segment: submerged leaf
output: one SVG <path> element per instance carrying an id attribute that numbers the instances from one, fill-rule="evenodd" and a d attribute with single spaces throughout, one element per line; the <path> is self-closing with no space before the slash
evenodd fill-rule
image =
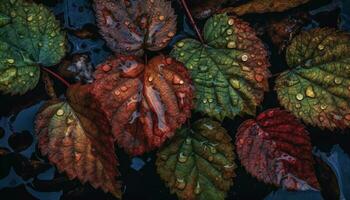
<path id="1" fill-rule="evenodd" d="M 248 172 L 261 181 L 283 187 L 292 190 L 311 190 L 318 189 L 319 185 L 314 171 L 313 164 L 312 148 L 309 136 L 303 125 L 297 121 L 295 117 L 286 111 L 276 108 L 264 112 L 259 115 L 256 120 L 247 120 L 239 127 L 236 139 L 236 146 L 238 155 L 242 164 Z"/>
<path id="2" fill-rule="evenodd" d="M 311 0 L 252 0 L 242 5 L 235 7 L 231 7 L 223 9 L 222 12 L 233 13 L 238 15 L 242 15 L 252 13 L 257 13 L 278 12 L 282 12 L 289 9 L 293 8 L 306 3 L 310 1 Z"/>
<path id="3" fill-rule="evenodd" d="M 98 25 L 101 33 L 107 42 L 107 44 L 115 53 L 120 54 L 143 56 L 144 50 L 157 51 L 165 47 L 176 33 L 176 17 L 169 1 L 165 0 L 139 0 L 135 1 L 123 0 L 94 0 L 95 4 L 95 8 Z"/>
<path id="4" fill-rule="evenodd" d="M 350 35 L 347 33 L 327 28 L 315 29 L 298 35 L 287 49 L 286 57 L 287 63 L 292 69 L 283 73 L 277 78 L 276 85 L 277 94 L 280 102 L 284 107 L 306 123 L 329 129 L 350 127 L 350 45 Z"/>
<path id="5" fill-rule="evenodd" d="M 206 22 L 204 30 L 204 37 L 206 44 L 202 44 L 194 39 L 185 39 L 177 43 L 171 54 L 184 64 L 190 71 L 196 87 L 196 109 L 220 120 L 226 117 L 232 118 L 239 114 L 249 114 L 254 115 L 256 107 L 261 103 L 264 95 L 264 91 L 268 90 L 268 79 L 270 75 L 268 70 L 269 64 L 266 51 L 263 44 L 256 36 L 253 29 L 245 22 L 235 17 L 230 17 L 225 14 L 220 14 L 212 17 Z"/>
<path id="6" fill-rule="evenodd" d="M 225 129 L 220 126 L 220 124 L 209 119 L 203 119 L 196 122 L 193 126 L 193 131 L 185 128 L 179 130 L 174 138 L 166 145 L 159 150 L 156 163 L 158 172 L 167 185 L 170 189 L 172 193 L 176 193 L 180 199 L 192 200 L 196 199 L 200 200 L 209 199 L 224 200 L 227 192 L 233 184 L 234 170 L 236 166 L 234 162 L 234 148 L 231 142 L 231 137 L 227 134 Z"/>
<path id="7" fill-rule="evenodd" d="M 98 67 L 94 75 L 96 79 L 92 86 L 91 91 L 95 98 L 100 104 L 101 109 L 105 112 L 112 125 L 112 130 L 118 144 L 126 150 L 129 154 L 138 155 L 158 147 L 168 138 L 172 137 L 175 129 L 182 125 L 191 114 L 193 92 L 193 88 L 187 71 L 181 63 L 169 57 L 162 56 L 158 56 L 152 59 L 145 65 L 139 61 L 133 56 L 119 56 L 109 59 Z"/>
<path id="8" fill-rule="evenodd" d="M 2 0 L 0 6 L 0 15 L 9 16 L 11 21 L 6 23 L 0 22 L 4 26 L 0 26 L 0 91 L 13 94 L 22 94 L 35 87 L 40 76 L 39 65 L 46 66 L 51 66 L 58 63 L 65 53 L 65 35 L 60 29 L 58 22 L 50 11 L 42 6 L 32 3 L 28 3 L 22 0 Z"/>
<path id="9" fill-rule="evenodd" d="M 86 86 L 75 85 L 70 87 L 67 93 L 68 102 L 56 100 L 49 101 L 42 109 L 38 115 L 36 121 L 36 131 L 38 135 L 39 143 L 39 147 L 43 155 L 47 155 L 50 161 L 55 164 L 60 172 L 65 172 L 71 180 L 76 178 L 83 183 L 89 182 L 93 187 L 102 189 L 106 192 L 110 192 L 117 197 L 121 196 L 120 184 L 115 179 L 119 174 L 116 168 L 118 164 L 115 156 L 113 138 L 109 133 L 109 129 L 108 121 L 104 116 L 97 111 L 98 107 L 91 98 L 88 92 L 90 88 Z"/>

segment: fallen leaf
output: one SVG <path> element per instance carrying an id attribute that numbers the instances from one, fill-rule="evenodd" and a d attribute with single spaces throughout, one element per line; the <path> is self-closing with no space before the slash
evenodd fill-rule
<path id="1" fill-rule="evenodd" d="M 192 0 L 187 3 L 189 3 L 189 7 L 191 7 L 191 11 L 194 17 L 198 19 L 204 19 L 211 16 L 212 15 L 219 10 L 222 6 L 224 4 L 228 1 L 226 0 L 218 0 L 214 1 L 210 0 Z"/>
<path id="2" fill-rule="evenodd" d="M 103 191 L 112 193 L 116 197 L 121 198 L 120 184 L 116 181 L 116 177 L 120 175 L 117 169 L 118 162 L 115 156 L 113 137 L 109 132 L 110 128 L 107 120 L 104 115 L 98 112 L 98 108 L 89 94 L 89 86 L 72 85 L 67 92 L 68 101 L 53 100 L 44 105 L 42 109 L 37 116 L 35 128 L 37 133 L 39 142 L 39 147 L 43 155 L 47 155 L 50 161 L 57 167 L 60 172 L 65 172 L 71 180 L 76 178 L 83 183 L 89 182 L 95 188 L 101 188 Z"/>
<path id="3" fill-rule="evenodd" d="M 28 3 L 23 0 L 2 0 L 0 7 L 0 16 L 6 16 L 10 18 L 10 22 L 4 23 L 0 22 L 0 47 L 0 91 L 4 93 L 15 94 L 23 94 L 36 86 L 40 76 L 40 72 L 39 65 L 46 66 L 51 66 L 57 64 L 65 54 L 65 46 L 66 42 L 65 35 L 60 29 L 59 24 L 54 15 L 47 9 L 44 6 L 32 3 Z"/>
<path id="4" fill-rule="evenodd" d="M 101 35 L 105 38 L 107 44 L 115 53 L 120 54 L 143 56 L 144 50 L 157 51 L 167 46 L 170 41 L 176 32 L 176 17 L 169 1 L 165 0 L 140 0 L 136 1 L 122 0 L 94 0 L 94 6 L 96 13 L 97 20 Z"/>
<path id="5" fill-rule="evenodd" d="M 246 120 L 239 128 L 236 137 L 236 143 L 237 153 L 242 164 L 249 173 L 261 181 L 283 187 L 289 190 L 317 190 L 319 186 L 313 166 L 314 162 L 312 154 L 312 148 L 309 136 L 303 125 L 297 121 L 295 117 L 286 111 L 276 108 L 265 111 L 258 116 L 256 120 Z"/>
<path id="6" fill-rule="evenodd" d="M 253 13 L 257 13 L 278 12 L 282 12 L 289 9 L 299 6 L 306 3 L 310 1 L 311 0 L 253 0 L 246 3 L 236 7 L 230 7 L 222 9 L 221 12 L 225 12 L 239 15 L 243 15 Z"/>
<path id="7" fill-rule="evenodd" d="M 343 32 L 328 28 L 316 29 L 302 33 L 294 38 L 291 44 L 287 49 L 286 57 L 288 65 L 291 69 L 279 75 L 276 81 L 276 88 L 279 100 L 284 107 L 306 123 L 329 129 L 350 127 L 350 55 L 350 37 L 348 33 Z"/>
<path id="8" fill-rule="evenodd" d="M 214 16 L 207 21 L 204 28 L 204 39 L 207 44 L 202 44 L 196 40 L 192 39 L 185 39 L 178 42 L 170 54 L 182 62 L 190 71 L 196 87 L 196 110 L 203 112 L 222 121 L 226 117 L 232 118 L 239 114 L 249 114 L 254 115 L 256 107 L 261 103 L 264 95 L 264 91 L 268 91 L 268 79 L 270 75 L 268 70 L 269 64 L 267 53 L 261 41 L 257 38 L 253 29 L 245 22 L 235 17 L 231 17 L 225 14 L 220 14 Z"/>
<path id="9" fill-rule="evenodd" d="M 231 138 L 223 127 L 217 122 L 207 119 L 202 119 L 193 124 L 193 130 L 186 128 L 179 129 L 175 137 L 160 149 L 157 155 L 156 163 L 158 172 L 163 180 L 170 189 L 172 193 L 176 193 L 179 199 L 193 200 L 198 199 L 209 199 L 224 200 L 227 192 L 233 184 L 234 171 L 236 167 L 234 160 L 234 148 L 231 142 Z"/>
<path id="10" fill-rule="evenodd" d="M 183 64 L 169 57 L 162 56 L 158 56 L 150 60 L 146 65 L 142 63 L 134 56 L 120 56 L 113 57 L 98 67 L 94 75 L 96 80 L 93 82 L 91 92 L 110 121 L 112 125 L 112 131 L 119 145 L 125 149 L 130 155 L 138 155 L 158 147 L 168 138 L 172 137 L 175 129 L 185 122 L 190 116 L 192 107 L 193 89 L 189 75 Z"/>

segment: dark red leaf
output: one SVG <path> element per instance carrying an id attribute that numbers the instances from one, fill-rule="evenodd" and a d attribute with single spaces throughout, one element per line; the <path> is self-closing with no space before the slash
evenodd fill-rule
<path id="1" fill-rule="evenodd" d="M 112 131 L 116 138 L 118 144 L 124 148 L 129 154 L 136 155 L 149 151 L 159 146 L 168 138 L 172 137 L 175 129 L 182 125 L 190 115 L 190 111 L 193 106 L 193 87 L 187 71 L 181 63 L 169 57 L 162 56 L 158 56 L 149 61 L 146 66 L 133 56 L 120 56 L 109 59 L 98 67 L 95 73 L 96 80 L 92 85 L 91 93 L 100 104 L 101 109 L 105 112 L 112 125 Z"/>
<path id="2" fill-rule="evenodd" d="M 124 0 L 94 0 L 97 20 L 100 32 L 107 42 L 107 45 L 117 54 L 137 55 L 139 56 L 143 55 L 145 49 L 153 51 L 157 51 L 165 47 L 171 39 L 176 34 L 176 17 L 169 1 L 165 0 L 140 0 L 136 1 Z"/>
<path id="3" fill-rule="evenodd" d="M 115 155 L 113 137 L 109 132 L 110 128 L 108 124 L 108 120 L 99 112 L 96 105 L 89 94 L 89 86 L 74 85 L 70 87 L 67 93 L 68 102 L 57 100 L 49 101 L 42 109 L 39 113 L 36 120 L 36 131 L 38 135 L 39 147 L 43 155 L 47 155 L 50 161 L 55 164 L 60 172 L 65 172 L 70 179 L 78 178 L 82 183 L 89 182 L 93 187 L 102 189 L 106 192 L 110 192 L 117 197 L 121 197 L 120 185 L 115 178 L 120 175 L 116 168 L 118 164 Z"/>
<path id="4" fill-rule="evenodd" d="M 293 190 L 299 190 L 318 189 L 319 185 L 313 167 L 314 161 L 312 155 L 312 148 L 308 134 L 303 125 L 292 115 L 286 111 L 276 108 L 264 112 L 259 115 L 256 120 L 247 120 L 239 127 L 236 139 L 237 152 L 242 164 L 249 173 L 260 180 L 277 186 L 281 186 Z"/>

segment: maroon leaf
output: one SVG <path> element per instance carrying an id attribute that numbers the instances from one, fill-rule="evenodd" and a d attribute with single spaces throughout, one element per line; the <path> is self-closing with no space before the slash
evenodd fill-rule
<path id="1" fill-rule="evenodd" d="M 78 178 L 82 183 L 89 182 L 93 187 L 102 189 L 106 192 L 110 192 L 117 197 L 121 197 L 120 185 L 115 178 L 120 175 L 116 168 L 118 164 L 115 156 L 113 138 L 109 133 L 110 128 L 107 121 L 101 113 L 99 113 L 96 105 L 89 95 L 89 86 L 82 86 L 77 85 L 70 87 L 67 93 L 68 102 L 57 100 L 50 101 L 45 105 L 37 116 L 36 123 L 36 131 L 38 135 L 39 143 L 39 147 L 43 155 L 47 155 L 50 161 L 55 164 L 60 172 L 65 172 L 70 179 Z"/>
<path id="2" fill-rule="evenodd" d="M 107 42 L 107 45 L 117 54 L 137 55 L 139 56 L 143 55 L 145 49 L 153 51 L 157 51 L 165 47 L 171 39 L 176 34 L 176 16 L 173 9 L 171 7 L 171 3 L 165 0 L 139 0 L 135 1 L 125 0 L 94 0 L 97 20 L 100 32 Z"/>
<path id="3" fill-rule="evenodd" d="M 264 112 L 259 115 L 256 120 L 247 120 L 239 127 L 236 139 L 237 152 L 242 164 L 249 173 L 260 180 L 277 186 L 281 186 L 293 190 L 299 190 L 318 189 L 319 185 L 314 170 L 313 165 L 312 148 L 308 134 L 303 125 L 297 121 L 295 117 L 286 111 L 276 108 Z"/>
<path id="4" fill-rule="evenodd" d="M 149 151 L 159 146 L 168 138 L 172 137 L 175 129 L 182 125 L 190 115 L 190 111 L 193 106 L 193 87 L 190 80 L 189 75 L 183 64 L 169 57 L 162 56 L 158 56 L 149 61 L 146 66 L 139 61 L 133 56 L 119 56 L 110 59 L 99 66 L 95 73 L 96 80 L 92 85 L 91 93 L 100 104 L 101 109 L 105 112 L 112 125 L 112 131 L 119 145 L 123 147 L 129 154 L 136 155 Z"/>

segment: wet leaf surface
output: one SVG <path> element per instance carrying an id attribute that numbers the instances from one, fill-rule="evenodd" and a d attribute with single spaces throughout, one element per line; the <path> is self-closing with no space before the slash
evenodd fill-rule
<path id="1" fill-rule="evenodd" d="M 279 109 L 272 109 L 259 114 L 256 120 L 246 120 L 239 128 L 236 137 L 236 145 L 238 155 L 242 164 L 248 172 L 261 181 L 283 187 L 292 190 L 314 190 L 319 189 L 319 184 L 315 175 L 313 166 L 314 162 L 312 155 L 312 148 L 309 136 L 305 128 L 294 116 L 287 112 Z"/>
<path id="2" fill-rule="evenodd" d="M 348 33 L 342 32 L 327 28 L 315 29 L 298 35 L 287 49 L 286 57 L 288 65 L 291 69 L 281 74 L 276 81 L 276 89 L 280 103 L 288 110 L 308 124 L 330 129 L 350 127 L 350 59 L 349 55 L 350 47 L 350 37 Z"/>
<path id="3" fill-rule="evenodd" d="M 0 5 L 0 14 L 11 18 L 11 23 L 8 23 L 0 28 L 0 91 L 4 93 L 17 94 L 22 94 L 35 87 L 39 79 L 40 75 L 39 65 L 46 66 L 51 66 L 57 64 L 65 54 L 65 35 L 61 30 L 53 14 L 43 6 L 32 3 L 28 3 L 21 0 L 11 1 L 13 0 L 4 0 Z"/>
<path id="4" fill-rule="evenodd" d="M 264 92 L 268 90 L 268 78 L 270 74 L 268 70 L 269 64 L 265 48 L 261 41 L 257 38 L 253 29 L 245 22 L 235 17 L 230 17 L 224 14 L 214 16 L 207 21 L 204 28 L 204 37 L 206 44 L 202 44 L 198 41 L 193 39 L 185 39 L 178 42 L 172 51 L 171 55 L 183 62 L 190 72 L 196 88 L 196 110 L 204 113 L 212 117 L 222 120 L 226 117 L 233 118 L 237 115 L 249 114 L 254 116 L 256 107 L 260 104 L 264 96 Z"/>
<path id="5" fill-rule="evenodd" d="M 118 164 L 114 152 L 113 138 L 109 133 L 109 126 L 103 116 L 97 110 L 97 105 L 89 98 L 88 88 L 76 85 L 70 88 L 67 93 L 68 102 L 58 101 L 53 100 L 44 105 L 36 120 L 36 130 L 38 135 L 39 147 L 43 155 L 47 155 L 50 161 L 55 164 L 60 172 L 65 172 L 70 179 L 78 178 L 82 183 L 88 182 L 95 188 L 102 188 L 105 192 L 109 192 L 117 197 L 121 197 L 120 184 L 115 180 L 119 173 L 116 168 Z"/>
<path id="6" fill-rule="evenodd" d="M 235 13 L 233 14 L 242 15 L 252 13 L 256 13 L 277 12 L 281 12 L 298 6 L 306 3 L 310 1 L 311 0 L 252 0 L 242 5 L 235 7 L 231 7 L 223 9 L 222 12 Z"/>
<path id="7" fill-rule="evenodd" d="M 111 122 L 112 126 L 112 131 L 119 145 L 127 152 L 132 155 L 138 155 L 158 147 L 167 139 L 173 136 L 175 129 L 182 125 L 190 116 L 192 107 L 193 89 L 188 72 L 182 64 L 174 59 L 164 56 L 158 56 L 150 60 L 148 64 L 144 64 L 133 56 L 119 56 L 117 57 L 112 57 L 104 63 L 99 65 L 94 75 L 96 80 L 91 86 L 91 92 L 103 111 Z"/>
<path id="8" fill-rule="evenodd" d="M 214 199 L 221 200 L 225 199 L 226 193 L 232 185 L 235 174 L 234 170 L 236 166 L 234 162 L 234 148 L 231 142 L 231 138 L 220 124 L 209 119 L 201 119 L 193 124 L 193 129 L 184 128 L 180 129 L 176 135 L 169 143 L 165 145 L 159 150 L 156 163 L 158 172 L 172 193 L 176 193 L 179 199 Z"/>
<path id="9" fill-rule="evenodd" d="M 100 32 L 107 42 L 107 44 L 116 54 L 122 54 L 142 56 L 144 52 L 144 50 L 157 51 L 167 46 L 171 39 L 176 33 L 176 16 L 170 2 L 166 0 L 152 0 L 138 1 L 120 0 L 116 1 L 112 0 L 94 0 L 97 21 L 100 29 Z"/>

